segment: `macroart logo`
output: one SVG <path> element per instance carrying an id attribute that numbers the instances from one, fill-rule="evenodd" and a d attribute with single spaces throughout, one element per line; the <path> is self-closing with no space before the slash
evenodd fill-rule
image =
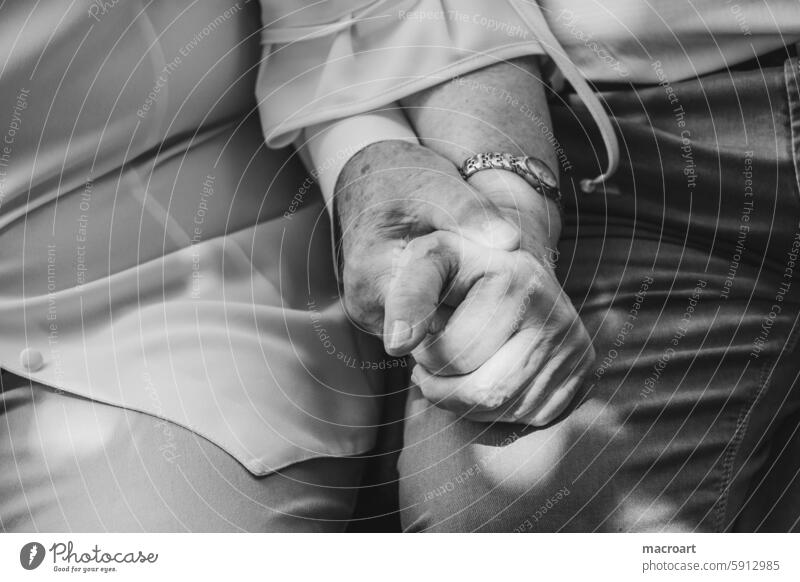
<path id="1" fill-rule="evenodd" d="M 23 546 L 20 552 L 20 562 L 23 568 L 27 570 L 33 570 L 40 566 L 44 559 L 46 554 L 46 551 L 43 545 L 37 542 L 29 542 Z"/>

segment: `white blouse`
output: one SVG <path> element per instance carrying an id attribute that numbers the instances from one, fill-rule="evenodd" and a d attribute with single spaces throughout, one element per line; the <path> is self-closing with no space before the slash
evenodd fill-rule
<path id="1" fill-rule="evenodd" d="M 360 369 L 399 364 L 362 344 L 341 309 L 331 265 L 327 217 L 313 183 L 291 151 L 265 149 L 255 102 L 255 78 L 260 57 L 258 4 L 223 0 L 100 3 L 84 0 L 73 2 L 9 2 L 0 7 L 0 337 L 0 364 L 7 370 L 63 391 L 162 417 L 182 425 L 222 447 L 258 475 L 307 458 L 358 454 L 371 449 L 378 417 L 374 394 L 380 388 L 378 372 Z"/>
<path id="2" fill-rule="evenodd" d="M 670 83 L 731 66 L 800 40 L 800 2 L 796 0 L 439 0 L 332 0 L 322 3 L 291 0 L 262 0 L 265 26 L 262 35 L 266 56 L 259 71 L 258 96 L 267 142 L 275 146 L 293 142 L 308 146 L 316 165 L 328 165 L 322 176 L 323 193 L 329 198 L 337 173 L 350 157 L 341 153 L 356 150 L 370 143 L 389 138 L 407 138 L 408 130 L 398 129 L 393 109 L 395 101 L 444 81 L 502 60 L 528 55 L 549 55 L 577 91 L 599 126 L 609 153 L 609 166 L 603 175 L 582 181 L 583 189 L 591 189 L 615 170 L 619 151 L 611 124 L 585 80 L 613 83 Z M 385 118 L 373 131 L 353 117 L 377 110 Z M 301 136 L 300 129 L 315 126 L 311 135 Z M 325 139 L 327 133 L 336 133 L 336 139 Z"/>

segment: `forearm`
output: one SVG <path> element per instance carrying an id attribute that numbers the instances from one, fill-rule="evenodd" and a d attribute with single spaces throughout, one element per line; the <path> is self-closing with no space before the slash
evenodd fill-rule
<path id="1" fill-rule="evenodd" d="M 421 142 L 458 166 L 468 157 L 481 152 L 494 151 L 533 156 L 541 159 L 558 175 L 557 159 L 550 140 L 551 125 L 544 87 L 535 58 L 525 58 L 490 66 L 409 97 L 401 102 Z M 488 170 L 476 173 L 469 182 L 481 191 L 493 193 L 493 199 L 502 206 L 519 205 L 524 214 L 522 218 L 523 234 L 526 238 L 534 237 L 544 244 L 554 248 L 560 234 L 560 216 L 556 204 L 535 192 L 519 177 L 509 172 Z M 503 195 L 511 196 L 513 200 L 503 200 Z M 520 199 L 519 193 L 524 193 L 524 199 Z"/>

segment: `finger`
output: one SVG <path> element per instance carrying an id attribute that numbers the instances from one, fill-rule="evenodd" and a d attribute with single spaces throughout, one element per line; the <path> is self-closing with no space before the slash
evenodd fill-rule
<path id="1" fill-rule="evenodd" d="M 568 383 L 548 391 L 548 395 L 539 406 L 539 410 L 531 414 L 520 416 L 510 409 L 515 408 L 515 401 L 510 402 L 508 406 L 492 411 L 470 412 L 464 414 L 464 418 L 480 422 L 506 422 L 541 427 L 548 425 L 560 416 L 570 405 L 575 399 L 576 395 L 582 386 L 585 379 L 581 377 L 571 377 Z"/>
<path id="2" fill-rule="evenodd" d="M 485 271 L 484 275 L 474 283 L 464 298 L 457 306 L 454 313 L 441 333 L 427 336 L 414 353 L 415 358 L 431 372 L 440 375 L 462 375 L 475 371 L 503 346 L 511 336 L 527 325 L 526 318 L 531 306 L 535 303 L 539 311 L 550 312 L 553 302 L 552 296 L 544 291 L 544 286 L 549 282 L 549 273 L 528 254 L 484 251 L 489 260 L 479 257 L 466 257 L 462 260 L 480 261 L 480 270 Z"/>
<path id="3" fill-rule="evenodd" d="M 586 379 L 584 374 L 572 375 L 567 382 L 555 390 L 536 412 L 529 416 L 520 418 L 518 422 L 538 427 L 546 426 L 558 418 L 568 407 L 573 401 Z"/>
<path id="4" fill-rule="evenodd" d="M 419 195 L 425 197 L 425 204 L 416 204 L 417 219 L 434 229 L 449 231 L 488 248 L 504 250 L 515 250 L 519 248 L 521 238 L 519 226 L 508 221 L 497 206 L 487 197 L 456 176 L 450 181 L 444 182 L 447 186 Z"/>
<path id="5" fill-rule="evenodd" d="M 441 310 L 442 297 L 449 286 L 468 289 L 479 274 L 461 268 L 460 248 L 466 241 L 450 233 L 438 231 L 410 241 L 394 261 L 391 278 L 384 299 L 384 342 L 387 353 L 397 356 L 408 354 L 431 332 L 435 333 L 442 329 L 452 310 Z"/>
<path id="6" fill-rule="evenodd" d="M 568 405 L 580 384 L 578 378 L 586 375 L 593 352 L 590 343 L 576 343 L 568 349 L 546 337 L 541 329 L 526 329 L 513 337 L 482 366 L 471 374 L 449 377 L 433 375 L 420 364 L 414 369 L 413 378 L 425 396 L 436 405 L 465 415 L 474 420 L 499 420 L 540 424 L 548 421 Z M 550 396 L 557 391 L 564 387 L 567 393 L 549 403 Z M 549 407 L 539 418 L 535 415 L 545 407 Z"/>
<path id="7" fill-rule="evenodd" d="M 510 405 L 495 418 L 500 420 L 525 424 L 538 427 L 547 425 L 559 416 L 571 403 L 587 375 L 582 368 L 560 366 L 558 369 L 544 370 L 534 378 L 530 386 L 522 390 Z"/>
<path id="8" fill-rule="evenodd" d="M 511 383 L 507 384 L 500 382 L 480 382 L 473 377 L 475 373 L 462 376 L 441 376 L 433 374 L 427 370 L 421 364 L 416 364 L 411 377 L 412 382 L 418 386 L 425 397 L 435 405 L 464 417 L 476 420 L 495 420 L 499 418 L 504 408 L 504 403 L 508 402 L 518 390 L 514 390 Z"/>
<path id="9" fill-rule="evenodd" d="M 425 397 L 438 406 L 458 413 L 474 415 L 485 412 L 492 413 L 490 418 L 498 418 L 503 411 L 512 404 L 522 389 L 530 385 L 532 380 L 543 367 L 550 353 L 550 349 L 537 349 L 529 333 L 522 333 L 513 337 L 485 363 L 472 373 L 458 376 L 444 376 L 433 374 L 421 364 L 414 368 L 413 377 Z"/>
<path id="10" fill-rule="evenodd" d="M 530 385 L 523 390 L 513 404 L 503 414 L 503 418 L 536 426 L 542 426 L 552 421 L 568 406 L 585 379 L 588 375 L 595 356 L 591 341 L 579 318 L 560 342 L 551 349 L 551 354 L 537 374 L 532 377 Z"/>

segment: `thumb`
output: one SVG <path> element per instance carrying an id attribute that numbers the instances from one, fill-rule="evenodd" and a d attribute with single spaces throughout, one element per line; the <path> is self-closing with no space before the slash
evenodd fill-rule
<path id="1" fill-rule="evenodd" d="M 464 242 L 452 233 L 437 231 L 412 240 L 402 252 L 394 265 L 394 272 L 384 297 L 384 317 L 385 349 L 391 355 L 398 356 L 408 354 L 423 341 L 427 335 L 441 329 L 452 312 L 451 308 L 441 305 L 446 291 L 463 294 L 473 282 L 465 280 L 472 277 L 462 271 L 459 241 Z"/>

